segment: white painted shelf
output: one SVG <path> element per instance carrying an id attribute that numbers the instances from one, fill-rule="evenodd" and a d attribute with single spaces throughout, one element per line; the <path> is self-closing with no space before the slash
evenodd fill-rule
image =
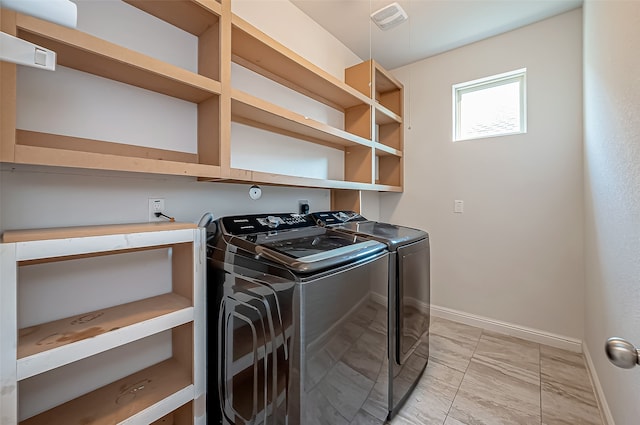
<path id="1" fill-rule="evenodd" d="M 1 262 L 0 275 L 0 331 L 3 337 L 0 353 L 0 412 L 2 425 L 18 424 L 19 382 L 48 372 L 62 366 L 73 367 L 76 362 L 163 332 L 172 332 L 171 358 L 19 422 L 26 425 L 45 424 L 147 424 L 164 419 L 180 425 L 206 423 L 206 411 L 195 406 L 205 406 L 205 288 L 204 230 L 190 223 L 146 223 L 140 224 L 13 231 L 6 232 L 0 245 Z M 96 310 L 88 309 L 83 313 L 69 317 L 18 329 L 18 315 L 29 315 L 29 311 L 18 311 L 18 288 L 20 284 L 20 267 L 115 254 L 127 255 L 141 250 L 171 249 L 171 292 Z"/>

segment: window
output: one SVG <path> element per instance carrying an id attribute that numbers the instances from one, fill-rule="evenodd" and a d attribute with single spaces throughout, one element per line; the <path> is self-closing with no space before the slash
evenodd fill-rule
<path id="1" fill-rule="evenodd" d="M 453 85 L 454 123 L 454 141 L 464 140 L 511 134 L 526 133 L 526 68 L 457 85 Z"/>

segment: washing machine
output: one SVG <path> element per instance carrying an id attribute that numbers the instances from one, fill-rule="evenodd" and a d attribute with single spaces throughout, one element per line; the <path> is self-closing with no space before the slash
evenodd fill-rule
<path id="1" fill-rule="evenodd" d="M 394 416 L 415 387 L 428 363 L 429 353 L 430 293 L 430 246 L 428 233 L 420 229 L 369 220 L 352 211 L 324 211 L 310 214 L 317 224 L 348 234 L 384 243 L 389 252 L 388 280 L 384 288 L 377 288 L 376 293 L 388 300 L 388 348 L 389 369 L 388 406 L 389 418 Z"/>
<path id="2" fill-rule="evenodd" d="M 386 342 L 386 309 L 374 302 L 372 289 L 386 285 L 389 252 L 384 243 L 317 225 L 311 217 L 298 214 L 282 213 L 222 217 L 207 225 L 207 415 L 209 424 L 278 424 L 303 425 L 351 423 L 365 404 L 369 395 L 380 379 L 386 382 L 387 370 L 383 347 Z"/>

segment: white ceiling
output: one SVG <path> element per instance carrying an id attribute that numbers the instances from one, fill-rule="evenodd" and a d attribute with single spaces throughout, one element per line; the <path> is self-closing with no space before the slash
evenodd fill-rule
<path id="1" fill-rule="evenodd" d="M 387 69 L 392 69 L 477 41 L 562 13 L 581 6 L 583 0 L 396 0 L 410 16 L 408 20 L 396 27 L 386 31 L 380 30 L 370 19 L 370 14 L 393 2 L 395 0 L 292 0 L 290 1 L 323 27 L 364 60 L 372 57 Z"/>

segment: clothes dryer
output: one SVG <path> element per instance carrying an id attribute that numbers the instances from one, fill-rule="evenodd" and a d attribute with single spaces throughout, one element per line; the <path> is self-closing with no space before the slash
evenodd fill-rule
<path id="1" fill-rule="evenodd" d="M 425 231 L 413 228 L 368 220 L 360 215 L 351 211 L 328 211 L 310 214 L 318 224 L 345 233 L 384 243 L 389 251 L 388 281 L 384 288 L 378 288 L 377 293 L 388 300 L 388 339 L 389 379 L 388 395 L 389 401 L 389 418 L 394 416 L 415 387 L 428 362 L 429 352 L 430 296 L 430 250 L 429 235 Z"/>

